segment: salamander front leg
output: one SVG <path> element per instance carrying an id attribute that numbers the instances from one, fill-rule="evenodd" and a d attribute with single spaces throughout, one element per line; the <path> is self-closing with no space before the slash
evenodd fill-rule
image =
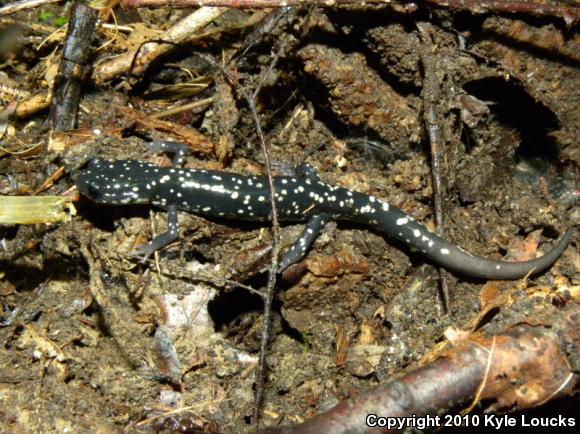
<path id="1" fill-rule="evenodd" d="M 315 239 L 318 235 L 326 223 L 330 220 L 331 216 L 325 213 L 320 213 L 312 216 L 305 226 L 304 230 L 299 238 L 288 251 L 283 254 L 280 261 L 278 272 L 282 272 L 289 266 L 297 262 L 303 258 Z"/>
<path id="2" fill-rule="evenodd" d="M 185 155 L 187 154 L 187 146 L 183 143 L 172 141 L 152 141 L 149 145 L 151 152 L 156 153 L 160 153 L 165 152 L 173 154 L 172 163 L 175 166 L 179 166 L 183 163 Z"/>
<path id="3" fill-rule="evenodd" d="M 177 206 L 175 205 L 171 205 L 167 207 L 168 225 L 168 230 L 165 232 L 157 236 L 152 240 L 132 253 L 131 256 L 140 257 L 142 263 L 146 262 L 149 257 L 156 251 L 161 249 L 179 238 L 179 228 Z"/>
<path id="4" fill-rule="evenodd" d="M 296 176 L 302 178 L 307 178 L 315 181 L 319 181 L 320 179 L 314 167 L 308 163 L 300 163 L 293 168 L 293 171 Z"/>

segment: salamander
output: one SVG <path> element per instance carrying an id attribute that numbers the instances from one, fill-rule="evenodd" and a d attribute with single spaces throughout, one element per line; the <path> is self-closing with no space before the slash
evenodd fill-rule
<path id="1" fill-rule="evenodd" d="M 539 273 L 554 263 L 566 248 L 572 235 L 572 230 L 568 230 L 552 249 L 539 258 L 521 262 L 506 262 L 473 255 L 440 237 L 399 209 L 373 196 L 322 182 L 310 165 L 299 165 L 292 176 L 277 176 L 273 178 L 278 219 L 283 222 L 307 222 L 301 235 L 291 248 L 280 257 L 279 271 L 302 259 L 325 224 L 333 220 L 345 220 L 369 226 L 398 240 L 440 266 L 464 275 L 488 279 L 517 279 L 529 274 Z M 76 184 L 79 192 L 95 203 L 110 205 L 133 204 L 148 204 L 166 210 L 168 215 L 168 230 L 145 245 L 135 253 L 146 259 L 153 253 L 179 238 L 178 210 L 205 216 L 254 221 L 269 221 L 271 217 L 270 190 L 267 176 L 250 176 L 219 171 L 186 169 L 180 167 L 185 152 L 183 148 L 173 142 L 157 142 L 154 146 L 159 151 L 174 152 L 173 167 L 160 167 L 143 161 L 92 159 L 85 170 L 78 176 Z"/>

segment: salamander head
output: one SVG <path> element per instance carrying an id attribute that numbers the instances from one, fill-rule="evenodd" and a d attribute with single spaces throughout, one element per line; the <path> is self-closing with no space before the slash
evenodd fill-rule
<path id="1" fill-rule="evenodd" d="M 128 160 L 106 160 L 99 158 L 95 158 L 89 161 L 88 168 L 78 176 L 76 183 L 78 191 L 92 201 L 104 204 L 129 204 L 148 203 L 151 197 L 143 191 L 143 180 L 140 175 L 148 164 L 143 162 Z"/>

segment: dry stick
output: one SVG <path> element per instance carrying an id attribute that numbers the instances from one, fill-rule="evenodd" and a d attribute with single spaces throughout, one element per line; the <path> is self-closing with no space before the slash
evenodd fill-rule
<path id="1" fill-rule="evenodd" d="M 279 262 L 279 248 L 280 229 L 276 204 L 275 189 L 271 167 L 271 162 L 268 149 L 255 105 L 255 101 L 261 89 L 262 83 L 265 82 L 265 77 L 270 74 L 278 60 L 284 48 L 284 43 L 280 48 L 273 58 L 267 70 L 265 71 L 263 79 L 259 81 L 253 94 L 251 95 L 244 91 L 241 92 L 248 104 L 254 121 L 264 157 L 264 161 L 266 169 L 270 192 L 270 201 L 272 208 L 272 225 L 273 233 L 271 265 L 268 275 L 268 280 L 265 292 L 263 293 L 264 309 L 262 327 L 262 332 L 258 368 L 256 376 L 256 389 L 254 413 L 254 421 L 257 426 L 259 422 L 261 414 L 261 409 L 264 393 L 264 388 L 267 366 L 267 353 L 270 334 L 271 314 L 271 310 Z"/>
<path id="2" fill-rule="evenodd" d="M 259 420 L 263 391 L 266 366 L 266 352 L 268 343 L 272 301 L 276 282 L 276 277 L 278 265 L 280 229 L 275 198 L 275 190 L 271 168 L 271 163 L 265 138 L 257 112 L 255 105 L 255 100 L 260 90 L 260 81 L 255 91 L 251 94 L 239 88 L 239 92 L 246 101 L 251 112 L 256 128 L 260 143 L 264 156 L 266 170 L 270 192 L 270 201 L 272 209 L 272 227 L 273 233 L 271 266 L 269 270 L 267 285 L 265 291 L 260 294 L 264 303 L 264 311 L 262 329 L 262 334 L 259 359 L 258 364 L 258 371 L 256 377 L 256 389 L 254 418 L 257 424 Z M 206 61 L 220 71 L 231 84 L 235 86 L 237 82 L 231 74 L 220 64 L 216 62 L 209 56 L 198 54 L 198 56 Z M 277 61 L 281 51 L 280 49 L 275 55 L 270 67 L 265 73 L 269 73 Z"/>
<path id="3" fill-rule="evenodd" d="M 136 66 L 130 70 L 134 75 L 138 75 L 142 73 L 153 60 L 171 50 L 176 45 L 185 41 L 198 31 L 226 12 L 228 8 L 200 8 L 180 21 L 155 39 L 164 41 L 161 44 L 155 43 L 148 44 L 135 50 L 130 51 L 120 55 L 95 67 L 93 75 L 93 80 L 98 84 L 102 84 L 111 79 L 121 74 L 128 72 L 133 65 Z M 140 54 L 138 58 L 134 59 L 136 54 Z"/>
<path id="4" fill-rule="evenodd" d="M 41 5 L 60 2 L 62 0 L 21 0 L 7 5 L 0 8 L 0 16 L 8 15 L 22 10 L 31 9 Z"/>
<path id="5" fill-rule="evenodd" d="M 580 8 L 574 5 L 546 0 L 541 1 L 519 0 L 426 0 L 426 3 L 437 7 L 467 11 L 474 13 L 499 12 L 504 13 L 522 13 L 540 16 L 553 16 L 562 18 L 569 26 L 580 20 Z M 154 8 L 167 7 L 220 6 L 234 8 L 263 8 L 310 5 L 331 6 L 354 4 L 362 4 L 361 0 L 123 0 L 121 6 L 128 8 L 149 7 Z M 410 12 L 417 8 L 416 2 L 401 0 L 397 1 L 387 0 L 366 0 L 364 4 L 399 4 L 407 7 Z"/>
<path id="6" fill-rule="evenodd" d="M 332 6 L 348 4 L 360 4 L 362 0 L 124 0 L 121 3 L 124 8 L 151 7 L 172 7 L 177 8 L 181 7 L 204 6 L 218 6 L 236 8 L 264 8 L 294 6 L 316 5 L 325 6 Z M 380 3 L 389 4 L 393 0 L 367 0 L 366 4 L 375 3 Z"/>
<path id="7" fill-rule="evenodd" d="M 260 419 L 264 385 L 265 381 L 268 343 L 270 331 L 271 313 L 271 309 L 278 267 L 280 228 L 277 213 L 277 207 L 275 201 L 275 189 L 271 167 L 269 153 L 255 106 L 255 99 L 261 87 L 257 87 L 256 91 L 251 96 L 243 92 L 252 114 L 256 126 L 257 132 L 264 157 L 270 192 L 270 201 L 272 209 L 272 227 L 273 231 L 272 250 L 271 266 L 269 270 L 266 290 L 263 297 L 264 306 L 260 350 L 257 374 L 256 375 L 256 389 L 254 413 L 254 421 L 256 425 L 259 423 Z"/>
<path id="8" fill-rule="evenodd" d="M 545 0 L 541 1 L 519 0 L 426 0 L 430 3 L 442 7 L 446 7 L 453 10 L 467 10 L 473 13 L 500 12 L 513 13 L 519 13 L 543 16 L 550 16 L 561 17 L 570 26 L 580 19 L 580 8 L 578 5 L 566 4 L 561 1 L 555 1 Z"/>
<path id="9" fill-rule="evenodd" d="M 91 53 L 91 45 L 98 15 L 97 11 L 81 3 L 75 3 L 72 8 L 58 73 L 55 80 L 55 88 L 50 117 L 52 121 L 54 131 L 68 131 L 76 128 L 78 116 L 78 109 L 81 96 L 81 88 L 87 74 L 89 57 Z"/>
<path id="10" fill-rule="evenodd" d="M 434 207 L 437 230 L 437 234 L 444 237 L 445 233 L 445 222 L 442 204 L 444 193 L 444 189 L 442 184 L 441 167 L 441 157 L 443 141 L 441 137 L 441 129 L 437 116 L 437 110 L 436 105 L 440 98 L 440 91 L 436 71 L 437 66 L 432 53 L 433 42 L 429 32 L 430 26 L 425 23 L 417 23 L 422 41 L 422 46 L 419 51 L 424 73 L 422 97 L 424 102 L 424 121 L 426 125 L 430 144 L 431 156 L 431 167 L 434 197 Z M 449 313 L 449 292 L 446 269 L 438 267 L 440 278 L 442 300 L 445 313 Z"/>
<path id="11" fill-rule="evenodd" d="M 402 430 L 394 427 L 380 429 L 366 425 L 369 415 L 376 415 L 390 418 L 390 422 L 417 423 L 417 418 L 428 417 L 432 424 L 431 428 L 440 428 L 446 419 L 441 415 L 437 424 L 436 416 L 470 401 L 475 396 L 496 402 L 496 410 L 514 410 L 534 407 L 543 404 L 546 400 L 569 395 L 573 392 L 577 379 L 568 361 L 571 356 L 564 350 L 578 344 L 580 337 L 577 325 L 578 307 L 571 302 L 569 306 L 560 310 L 551 322 L 542 326 L 537 324 L 529 325 L 532 319 L 489 338 L 477 333 L 444 353 L 437 359 L 397 379 L 351 399 L 342 402 L 327 412 L 316 416 L 297 426 L 268 428 L 258 432 L 262 434 L 333 434 L 391 432 Z M 490 356 L 492 346 L 494 350 Z"/>
<path id="12" fill-rule="evenodd" d="M 191 103 L 186 104 L 161 111 L 155 113 L 150 115 L 151 118 L 157 119 L 174 115 L 180 113 L 184 111 L 193 109 L 195 108 L 204 107 L 214 102 L 215 97 L 209 97 L 204 99 L 198 100 Z"/>

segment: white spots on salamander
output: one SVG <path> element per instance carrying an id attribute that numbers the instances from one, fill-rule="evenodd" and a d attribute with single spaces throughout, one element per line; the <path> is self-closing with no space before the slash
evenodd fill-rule
<path id="1" fill-rule="evenodd" d="M 252 177 L 218 172 L 183 169 L 157 168 L 152 165 L 135 162 L 126 163 L 106 162 L 96 170 L 83 172 L 101 189 L 101 201 L 112 204 L 148 202 L 161 207 L 176 206 L 183 210 L 224 216 L 263 220 L 267 219 L 269 210 L 269 189 L 264 177 Z M 276 189 L 275 197 L 282 218 L 288 220 L 303 221 L 321 212 L 328 213 L 335 218 L 354 218 L 362 223 L 382 227 L 381 223 L 388 223 L 399 240 L 411 244 L 421 252 L 435 252 L 439 257 L 451 254 L 453 249 L 423 227 L 412 223 L 412 218 L 397 211 L 389 214 L 380 214 L 390 211 L 391 205 L 371 195 L 367 196 L 338 187 L 325 184 L 316 179 L 279 177 L 274 179 Z M 308 246 L 316 235 L 316 230 L 305 228 L 305 237 L 297 242 L 296 252 Z M 493 263 L 495 270 L 500 270 L 503 266 Z"/>
<path id="2" fill-rule="evenodd" d="M 182 184 L 182 188 L 186 189 L 189 188 L 198 189 L 202 186 L 197 182 L 188 180 Z"/>
<path id="3" fill-rule="evenodd" d="M 399 218 L 396 220 L 396 224 L 400 226 L 407 224 L 409 220 L 408 217 L 402 217 L 404 218 Z"/>

